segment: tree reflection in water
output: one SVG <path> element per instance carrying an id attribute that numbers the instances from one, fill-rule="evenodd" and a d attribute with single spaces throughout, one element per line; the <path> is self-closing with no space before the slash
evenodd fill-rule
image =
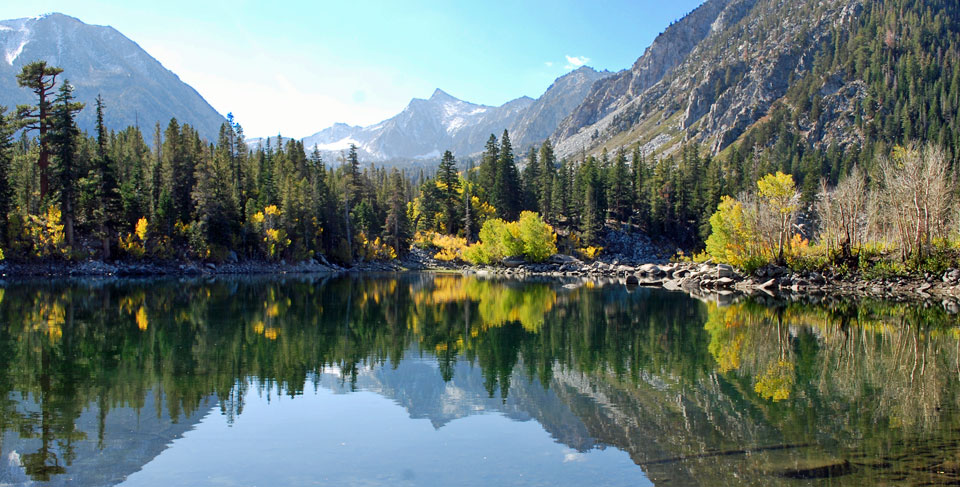
<path id="1" fill-rule="evenodd" d="M 0 290 L 0 428 L 22 439 L 39 439 L 39 448 L 19 458 L 26 475 L 41 482 L 69 471 L 77 459 L 75 444 L 94 441 L 103 449 L 105 425 L 113 408 L 152 409 L 173 421 L 192 416 L 214 397 L 228 422 L 241 421 L 247 389 L 254 387 L 266 394 L 300 395 L 326 371 L 338 370 L 343 384 L 354 387 L 362 371 L 398 365 L 410 354 L 435 358 L 442 381 L 453 381 L 459 361 L 480 367 L 485 395 L 506 402 L 518 373 L 560 400 L 577 419 L 576 425 L 550 421 L 552 416 L 529 404 L 530 412 L 556 438 L 564 438 L 563 429 L 588 431 L 594 446 L 613 446 L 626 451 L 653 481 L 670 478 L 673 483 L 770 484 L 794 475 L 835 475 L 849 483 L 905 478 L 913 482 L 960 481 L 960 429 L 957 388 L 960 366 L 957 318 L 935 309 L 875 302 L 823 306 L 746 301 L 723 307 L 701 303 L 682 294 L 611 287 L 566 289 L 558 283 L 489 280 L 455 275 L 412 274 L 385 278 L 179 280 L 10 284 Z M 99 424 L 92 430 L 78 427 L 79 417 L 94 404 Z"/>

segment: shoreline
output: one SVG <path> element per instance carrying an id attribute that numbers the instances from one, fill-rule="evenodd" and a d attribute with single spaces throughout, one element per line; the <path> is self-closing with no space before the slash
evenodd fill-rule
<path id="1" fill-rule="evenodd" d="M 538 264 L 511 261 L 499 266 L 475 266 L 425 260 L 415 257 L 385 262 L 364 262 L 349 268 L 312 259 L 296 263 L 248 261 L 216 264 L 190 261 L 120 261 L 107 263 L 100 261 L 0 261 L 0 273 L 3 279 L 83 277 L 117 278 L 178 276 L 187 277 L 226 275 L 340 274 L 398 272 L 450 272 L 468 275 L 521 279 L 535 277 L 562 280 L 596 281 L 604 280 L 630 287 L 647 287 L 686 292 L 695 297 L 733 298 L 742 295 L 789 299 L 867 298 L 903 302 L 940 302 L 950 313 L 960 313 L 960 270 L 949 269 L 941 276 L 929 275 L 925 278 L 903 277 L 884 279 L 844 278 L 822 275 L 816 272 L 793 272 L 784 267 L 766 266 L 752 275 L 745 275 L 735 268 L 724 264 L 682 262 L 678 263 L 646 263 L 640 264 L 597 261 L 586 263 L 570 256 L 556 255 L 546 262 Z"/>

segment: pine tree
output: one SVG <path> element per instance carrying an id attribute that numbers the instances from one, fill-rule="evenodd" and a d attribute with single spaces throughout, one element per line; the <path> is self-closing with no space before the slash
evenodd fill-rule
<path id="1" fill-rule="evenodd" d="M 494 205 L 497 209 L 498 215 L 506 220 L 516 220 L 520 212 L 522 197 L 520 181 L 508 132 L 505 130 L 501 138 L 499 156 L 497 163 L 496 180 L 494 184 L 493 195 Z"/>
<path id="2" fill-rule="evenodd" d="M 51 122 L 47 136 L 49 145 L 52 150 L 56 163 L 55 180 L 63 217 L 65 235 L 68 245 L 73 246 L 75 239 L 75 218 L 77 199 L 77 187 L 80 174 L 80 165 L 77 152 L 80 133 L 75 121 L 75 114 L 81 110 L 84 105 L 73 101 L 73 88 L 67 80 L 61 86 L 52 108 L 49 118 Z"/>
<path id="3" fill-rule="evenodd" d="M 536 148 L 532 147 L 528 151 L 526 164 L 522 173 L 523 200 L 522 201 L 521 210 L 538 211 L 539 195 L 539 185 L 541 181 L 540 172 L 540 167 Z"/>
<path id="4" fill-rule="evenodd" d="M 7 109 L 5 106 L 0 106 L 0 246 L 8 244 L 8 215 L 11 208 L 12 191 L 10 183 L 11 173 L 11 164 L 13 156 L 13 143 L 14 121 L 11 116 L 6 113 Z"/>
<path id="5" fill-rule="evenodd" d="M 406 198 L 404 192 L 404 183 L 403 178 L 399 170 L 394 168 L 391 173 L 389 182 L 390 192 L 388 203 L 388 210 L 385 224 L 385 228 L 387 233 L 387 243 L 393 247 L 399 255 L 409 248 L 409 242 L 410 236 L 409 223 L 406 212 Z"/>
<path id="6" fill-rule="evenodd" d="M 116 240 L 116 229 L 122 210 L 122 206 L 115 163 L 110 157 L 108 151 L 109 135 L 105 127 L 103 113 L 104 106 L 102 98 L 98 95 L 96 102 L 96 114 L 97 148 L 93 166 L 88 177 L 96 182 L 96 197 L 97 207 L 94 211 L 94 218 L 98 225 L 98 232 L 102 245 L 102 256 L 105 261 L 111 259 L 111 244 Z"/>
<path id="7" fill-rule="evenodd" d="M 438 182 L 442 188 L 443 200 L 442 204 L 444 213 L 445 221 L 446 233 L 451 234 L 456 234 L 458 230 L 460 220 L 458 215 L 459 191 L 460 186 L 459 181 L 459 176 L 456 170 L 456 162 L 452 153 L 448 150 L 444 154 L 441 160 L 437 175 Z"/>
<path id="8" fill-rule="evenodd" d="M 493 195 L 495 185 L 498 178 L 498 165 L 500 149 L 499 144 L 495 135 L 491 134 L 485 146 L 480 165 L 478 169 L 478 182 L 480 189 L 479 197 L 484 198 L 491 203 L 495 203 Z"/>
<path id="9" fill-rule="evenodd" d="M 36 61 L 23 66 L 17 77 L 18 86 L 30 89 L 37 96 L 38 102 L 36 106 L 22 105 L 17 106 L 17 116 L 20 121 L 21 126 L 27 130 L 38 130 L 40 147 L 38 162 L 40 173 L 40 198 L 45 197 L 49 191 L 49 177 L 48 173 L 49 155 L 47 132 L 51 127 L 49 97 L 56 85 L 56 77 L 63 72 L 62 68 L 47 65 L 45 61 Z"/>
<path id="10" fill-rule="evenodd" d="M 630 213 L 630 202 L 631 198 L 630 193 L 631 188 L 629 171 L 626 162 L 626 155 L 622 149 L 617 152 L 612 168 L 609 170 L 608 193 L 608 197 L 610 213 L 614 220 L 621 223 L 626 222 Z"/>
<path id="11" fill-rule="evenodd" d="M 539 154 L 539 160 L 540 168 L 539 172 L 540 180 L 538 184 L 538 209 L 547 223 L 555 223 L 553 208 L 553 184 L 556 173 L 556 160 L 552 146 L 548 138 L 541 146 Z"/>

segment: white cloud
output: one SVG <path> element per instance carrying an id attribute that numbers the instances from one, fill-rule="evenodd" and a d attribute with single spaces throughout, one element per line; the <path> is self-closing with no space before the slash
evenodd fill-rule
<path id="1" fill-rule="evenodd" d="M 563 463 L 576 462 L 582 462 L 586 461 L 586 456 L 582 453 L 571 450 L 567 450 L 564 454 Z"/>
<path id="2" fill-rule="evenodd" d="M 567 69 L 575 69 L 583 66 L 590 61 L 590 58 L 583 56 L 575 56 L 565 55 L 568 64 L 564 67 Z"/>
<path id="3" fill-rule="evenodd" d="M 555 64 L 551 61 L 548 61 L 544 63 L 546 67 L 551 67 Z"/>

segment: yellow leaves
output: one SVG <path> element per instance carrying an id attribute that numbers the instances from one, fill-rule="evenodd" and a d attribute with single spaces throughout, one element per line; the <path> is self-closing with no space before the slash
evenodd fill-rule
<path id="1" fill-rule="evenodd" d="M 414 236 L 413 245 L 419 248 L 426 249 L 438 249 L 433 258 L 444 261 L 451 261 L 462 258 L 462 253 L 466 246 L 466 238 L 449 235 L 444 235 L 440 233 L 432 231 L 417 231 Z"/>
<path id="2" fill-rule="evenodd" d="M 281 241 L 281 235 L 279 230 L 275 229 L 266 229 L 265 234 L 266 234 L 265 238 L 265 242 L 270 243 L 276 243 Z"/>
<path id="3" fill-rule="evenodd" d="M 59 207 L 55 205 L 49 205 L 45 213 L 38 215 L 29 215 L 26 225 L 26 231 L 33 245 L 35 255 L 39 257 L 58 256 L 66 255 L 68 251 L 65 244 L 64 226 L 61 222 L 62 213 Z"/>
<path id="4" fill-rule="evenodd" d="M 357 238 L 360 244 L 360 255 L 367 260 L 392 260 L 397 258 L 397 254 L 393 247 L 384 242 L 377 236 L 374 241 L 369 241 L 364 233 L 358 233 Z"/>
<path id="5" fill-rule="evenodd" d="M 264 213 L 268 216 L 278 217 L 281 215 L 281 211 L 279 209 L 276 205 L 269 205 L 264 208 Z"/>
<path id="6" fill-rule="evenodd" d="M 484 222 L 489 219 L 494 217 L 496 214 L 496 209 L 492 205 L 485 201 L 481 202 L 477 196 L 471 196 L 471 206 L 474 210 L 475 216 L 477 222 Z"/>
<path id="7" fill-rule="evenodd" d="M 263 321 L 256 321 L 253 325 L 253 329 L 255 334 L 259 335 L 263 335 L 266 329 L 265 325 Z"/>
<path id="8" fill-rule="evenodd" d="M 148 228 L 148 222 L 145 217 L 141 217 L 137 222 L 135 226 L 135 233 L 141 242 L 145 242 L 146 240 Z"/>
<path id="9" fill-rule="evenodd" d="M 292 243 L 287 234 L 280 221 L 282 214 L 281 210 L 275 205 L 267 205 L 264 210 L 256 213 L 250 217 L 250 221 L 257 233 L 262 234 L 263 250 L 270 259 L 277 261 Z"/>
<path id="10" fill-rule="evenodd" d="M 789 214 L 797 210 L 798 206 L 796 199 L 796 187 L 792 176 L 779 171 L 774 174 L 769 174 L 757 181 L 760 197 L 772 204 L 777 213 L 784 214 Z"/>
<path id="11" fill-rule="evenodd" d="M 438 235 L 433 241 L 433 245 L 441 250 L 433 256 L 437 259 L 443 261 L 452 261 L 460 258 L 463 250 L 467 245 L 465 238 L 446 235 Z"/>
<path id="12" fill-rule="evenodd" d="M 763 399 L 772 399 L 775 403 L 789 398 L 795 382 L 795 374 L 794 376 L 795 365 L 784 360 L 779 360 L 775 363 L 771 363 L 765 372 L 760 377 L 755 386 L 755 390 Z"/>
<path id="13" fill-rule="evenodd" d="M 595 260 L 603 250 L 603 247 L 599 246 L 588 246 L 583 248 L 579 248 L 577 251 L 581 257 L 587 260 Z"/>
<path id="14" fill-rule="evenodd" d="M 279 330 L 275 328 L 268 328 L 264 331 L 263 336 L 266 338 L 270 340 L 275 340 L 278 338 L 279 334 Z"/>
<path id="15" fill-rule="evenodd" d="M 135 316 L 135 320 L 140 331 L 147 331 L 149 323 L 146 311 L 144 307 L 140 306 Z"/>
<path id="16" fill-rule="evenodd" d="M 747 256 L 747 250 L 749 243 L 753 238 L 753 231 L 748 224 L 748 220 L 744 216 L 744 210 L 741 202 L 728 196 L 723 196 L 716 211 L 709 219 L 712 231 L 706 242 L 706 252 L 712 256 L 720 262 L 729 263 L 740 267 Z"/>
<path id="17" fill-rule="evenodd" d="M 41 332 L 46 335 L 51 342 L 55 342 L 62 338 L 63 333 L 62 326 L 66 321 L 66 312 L 64 307 L 58 300 L 51 303 L 41 302 L 31 313 L 29 320 L 32 330 Z"/>
<path id="18" fill-rule="evenodd" d="M 146 252 L 145 246 L 148 232 L 148 222 L 145 217 L 141 217 L 135 225 L 133 234 L 128 233 L 125 237 L 119 237 L 119 246 L 123 251 L 136 258 L 142 258 Z"/>

